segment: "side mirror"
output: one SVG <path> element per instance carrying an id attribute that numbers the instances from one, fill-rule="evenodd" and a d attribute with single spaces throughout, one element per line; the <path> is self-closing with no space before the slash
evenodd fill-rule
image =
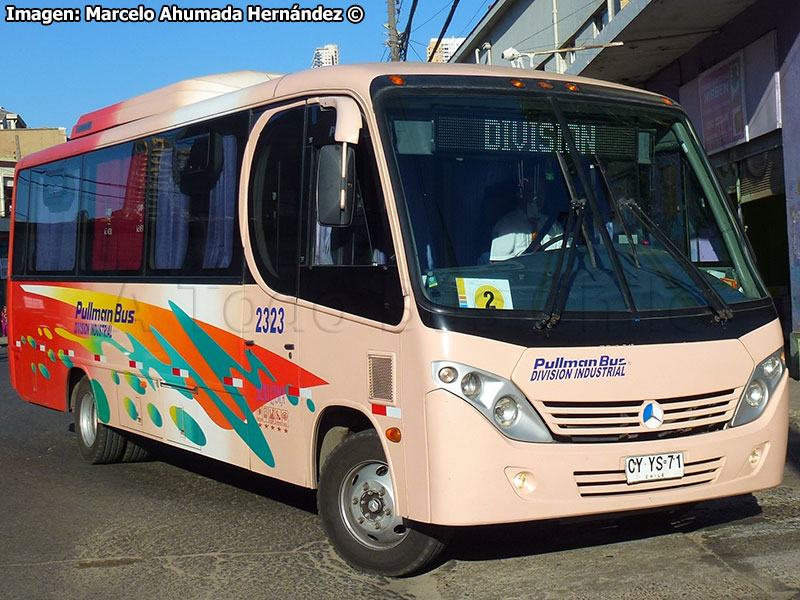
<path id="1" fill-rule="evenodd" d="M 338 97 L 323 97 L 315 100 L 323 108 L 336 110 L 336 122 L 334 136 L 334 141 L 350 144 L 357 144 L 362 126 L 362 121 L 360 109 L 354 99 L 344 96 Z"/>
<path id="2" fill-rule="evenodd" d="M 355 159 L 353 150 L 347 142 L 339 144 L 332 144 L 324 146 L 320 149 L 316 181 L 316 195 L 318 220 L 321 225 L 341 227 L 351 225 L 355 200 Z"/>

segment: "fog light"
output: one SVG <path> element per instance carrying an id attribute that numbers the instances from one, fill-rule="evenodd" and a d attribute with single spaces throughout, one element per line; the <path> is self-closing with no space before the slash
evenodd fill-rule
<path id="1" fill-rule="evenodd" d="M 482 386 L 480 377 L 476 372 L 471 372 L 464 376 L 461 382 L 461 388 L 463 393 L 470 398 L 474 398 L 481 392 Z"/>
<path id="2" fill-rule="evenodd" d="M 449 366 L 439 369 L 438 376 L 441 381 L 445 383 L 452 383 L 456 379 L 458 375 L 457 371 L 454 367 Z"/>
<path id="3" fill-rule="evenodd" d="M 759 448 L 755 448 L 750 454 L 749 457 L 749 461 L 751 465 L 751 466 L 755 466 L 759 461 L 761 457 L 761 452 Z"/>
<path id="4" fill-rule="evenodd" d="M 761 379 L 754 379 L 748 386 L 745 392 L 744 397 L 745 401 L 752 407 L 758 407 L 766 402 L 769 393 L 766 385 Z"/>
<path id="5" fill-rule="evenodd" d="M 523 471 L 516 474 L 512 480 L 513 486 L 519 490 L 526 491 L 532 491 L 534 488 L 534 479 L 532 473 L 525 471 Z"/>
<path id="6" fill-rule="evenodd" d="M 513 426 L 519 420 L 519 406 L 516 400 L 509 396 L 504 396 L 498 400 L 495 404 L 493 411 L 495 421 L 502 427 L 507 428 Z"/>

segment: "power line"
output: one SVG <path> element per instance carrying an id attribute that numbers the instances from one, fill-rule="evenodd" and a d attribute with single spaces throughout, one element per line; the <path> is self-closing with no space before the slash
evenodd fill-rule
<path id="1" fill-rule="evenodd" d="M 439 10 L 432 16 L 417 27 L 419 28 L 423 27 L 429 23 L 433 20 L 440 14 L 449 6 L 449 2 L 448 2 Z"/>
<path id="2" fill-rule="evenodd" d="M 399 50 L 400 60 L 405 61 L 407 56 L 407 52 L 412 23 L 415 12 L 418 2 L 418 0 L 413 0 L 406 25 L 401 37 Z"/>
<path id="3" fill-rule="evenodd" d="M 431 62 L 436 52 L 439 47 L 444 36 L 449 26 L 456 9 L 460 1 L 461 0 L 453 0 L 452 6 L 437 40 L 435 44 L 428 57 L 428 62 Z"/>
<path id="4" fill-rule="evenodd" d="M 467 30 L 471 28 L 472 23 L 479 14 L 484 7 L 490 0 L 486 0 L 479 4 L 478 8 L 461 31 L 459 33 L 457 37 L 461 37 Z"/>

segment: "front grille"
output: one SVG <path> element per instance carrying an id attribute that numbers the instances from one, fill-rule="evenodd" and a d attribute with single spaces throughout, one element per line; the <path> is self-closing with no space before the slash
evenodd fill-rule
<path id="1" fill-rule="evenodd" d="M 627 484 L 624 470 L 602 471 L 575 471 L 573 475 L 581 497 L 597 497 L 644 493 L 651 493 L 663 490 L 671 490 L 682 488 L 693 487 L 710 483 L 716 479 L 723 464 L 723 458 L 719 457 L 685 464 L 683 477 L 678 479 L 665 479 Z"/>
<path id="2" fill-rule="evenodd" d="M 563 442 L 592 443 L 657 440 L 698 434 L 722 429 L 733 416 L 738 400 L 735 390 L 731 389 L 707 394 L 661 399 L 640 399 L 617 401 L 533 401 L 534 405 L 549 427 L 556 440 Z M 655 429 L 649 429 L 642 423 L 642 413 L 645 406 L 655 400 L 664 411 L 663 423 Z"/>

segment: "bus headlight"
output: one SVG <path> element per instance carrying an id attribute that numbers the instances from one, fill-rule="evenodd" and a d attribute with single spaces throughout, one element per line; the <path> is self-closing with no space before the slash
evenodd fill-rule
<path id="1" fill-rule="evenodd" d="M 461 389 L 464 395 L 472 399 L 476 397 L 480 394 L 482 387 L 481 377 L 476 372 L 469 372 L 461 379 Z"/>
<path id="2" fill-rule="evenodd" d="M 756 366 L 744 390 L 731 423 L 732 426 L 739 426 L 753 421 L 761 415 L 780 381 L 785 370 L 782 354 L 783 350 L 778 350 L 769 356 Z"/>
<path id="3" fill-rule="evenodd" d="M 552 436 L 539 415 L 520 390 L 511 381 L 489 372 L 466 365 L 447 361 L 432 362 L 432 375 L 437 386 L 447 390 L 472 405 L 505 436 L 518 441 L 537 442 L 553 442 Z"/>
<path id="4" fill-rule="evenodd" d="M 760 379 L 754 379 L 745 390 L 743 397 L 746 403 L 755 408 L 759 408 L 765 403 L 769 396 L 769 392 L 765 383 Z"/>
<path id="5" fill-rule="evenodd" d="M 519 404 L 515 398 L 508 396 L 503 396 L 494 404 L 493 415 L 497 424 L 504 428 L 508 428 L 514 425 L 518 421 L 520 413 Z"/>

